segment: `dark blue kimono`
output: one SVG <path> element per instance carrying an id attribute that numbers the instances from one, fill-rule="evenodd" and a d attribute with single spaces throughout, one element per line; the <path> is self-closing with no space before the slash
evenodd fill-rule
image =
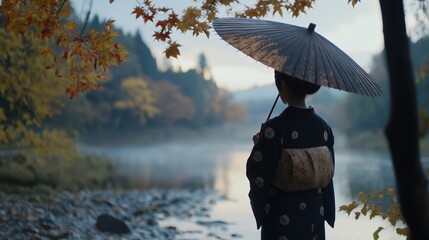
<path id="1" fill-rule="evenodd" d="M 250 183 L 250 189 L 249 196 L 253 212 L 256 219 L 258 229 L 262 226 L 261 236 L 263 240 L 325 240 L 325 220 L 333 228 L 335 219 L 335 200 L 332 179 L 326 188 L 292 192 L 284 192 L 272 186 L 273 177 L 282 148 L 306 148 L 322 146 L 328 146 L 334 161 L 334 137 L 330 126 L 311 108 L 306 109 L 293 106 L 289 106 L 278 116 L 266 122 L 261 130 L 259 141 L 255 144 L 247 161 L 246 175 Z"/>

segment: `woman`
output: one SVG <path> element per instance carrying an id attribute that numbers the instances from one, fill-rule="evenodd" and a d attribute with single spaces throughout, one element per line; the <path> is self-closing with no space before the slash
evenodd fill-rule
<path id="1" fill-rule="evenodd" d="M 331 128 L 321 117 L 317 115 L 312 107 L 306 104 L 306 96 L 313 94 L 321 87 L 289 76 L 275 70 L 275 83 L 282 101 L 288 106 L 280 115 L 266 122 L 259 133 L 254 136 L 253 140 L 255 144 L 247 161 L 247 167 L 246 174 L 250 184 L 249 196 L 253 212 L 255 216 L 258 230 L 262 225 L 261 235 L 263 240 L 325 240 L 324 222 L 326 221 L 333 228 L 335 217 L 335 205 L 333 184 L 331 179 L 326 187 L 300 191 L 287 192 L 273 186 L 273 178 L 282 149 L 287 148 L 299 149 L 326 146 L 330 153 L 333 165 L 334 161 L 334 152 L 333 148 L 334 138 Z"/>

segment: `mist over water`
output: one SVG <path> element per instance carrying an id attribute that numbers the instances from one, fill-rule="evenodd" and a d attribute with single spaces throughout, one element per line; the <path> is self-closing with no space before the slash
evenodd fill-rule
<path id="1" fill-rule="evenodd" d="M 167 189 L 212 189 L 225 197 L 226 201 L 220 201 L 212 208 L 211 219 L 228 222 L 228 232 L 239 233 L 245 240 L 260 239 L 251 211 L 247 195 L 249 189 L 249 185 L 245 175 L 245 166 L 248 155 L 252 147 L 250 130 L 246 127 L 232 124 L 206 131 L 198 138 L 188 138 L 180 140 L 175 140 L 160 144 L 144 146 L 98 147 L 84 147 L 82 150 L 105 155 L 114 160 L 118 167 L 118 172 L 111 187 L 134 189 L 160 188 Z M 345 148 L 341 143 L 341 136 L 338 136 L 338 144 L 335 148 L 336 156 L 336 169 L 334 179 L 337 208 L 341 205 L 348 204 L 357 199 L 358 193 L 362 191 L 369 194 L 374 190 L 384 191 L 389 187 L 395 187 L 392 165 L 387 151 L 375 151 L 353 150 Z M 338 212 L 336 225 L 333 230 L 326 224 L 327 239 L 339 240 L 350 239 L 372 239 L 372 234 L 379 226 L 386 227 L 380 234 L 380 239 L 402 239 L 395 234 L 395 228 L 389 226 L 388 222 L 377 219 L 369 221 L 368 216 L 355 221 L 353 212 L 351 216 Z M 182 230 L 191 230 L 200 229 L 200 236 L 193 234 L 192 237 L 199 239 L 204 236 L 205 232 L 201 230 L 201 226 L 171 218 L 166 220 L 164 224 L 169 225 L 173 224 Z M 210 229 L 222 237 L 224 228 Z M 249 140 L 242 138 L 247 134 Z M 230 239 L 230 235 L 223 237 Z M 238 129 L 248 129 L 242 131 Z"/>

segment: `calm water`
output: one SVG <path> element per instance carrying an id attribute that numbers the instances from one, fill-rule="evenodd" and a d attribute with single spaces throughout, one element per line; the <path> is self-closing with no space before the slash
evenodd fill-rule
<path id="1" fill-rule="evenodd" d="M 220 220 L 230 223 L 227 228 L 209 229 L 225 239 L 231 239 L 231 233 L 237 233 L 241 235 L 241 239 L 252 240 L 259 239 L 259 233 L 256 229 L 247 196 L 249 188 L 245 173 L 245 163 L 252 146 L 250 143 L 226 142 L 214 142 L 202 142 L 170 143 L 162 145 L 139 147 L 87 148 L 85 150 L 102 154 L 114 159 L 118 164 L 123 187 L 143 189 L 150 188 L 209 188 L 227 196 L 228 200 L 218 202 L 213 208 L 211 215 L 211 220 Z M 334 179 L 337 206 L 350 203 L 360 191 L 370 192 L 376 189 L 382 190 L 395 185 L 388 153 L 379 152 L 353 151 L 336 147 L 336 171 Z M 387 228 L 380 233 L 380 239 L 403 239 L 394 234 L 395 229 L 379 219 L 370 221 L 366 218 L 356 221 L 353 216 L 348 217 L 345 213 L 338 213 L 335 229 L 331 229 L 327 224 L 327 239 L 342 240 L 372 239 L 372 233 L 380 226 Z M 191 235 L 182 237 L 197 239 L 207 239 L 207 233 L 193 221 L 185 222 L 172 218 L 165 221 L 164 225 L 175 225 L 181 230 L 193 231 Z"/>

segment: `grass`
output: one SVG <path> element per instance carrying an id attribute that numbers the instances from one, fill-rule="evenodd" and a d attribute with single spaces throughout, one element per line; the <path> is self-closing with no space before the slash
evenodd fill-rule
<path id="1" fill-rule="evenodd" d="M 100 189 L 104 187 L 109 179 L 115 171 L 115 166 L 110 160 L 103 157 L 92 155 L 82 155 L 76 158 L 68 160 L 54 159 L 28 159 L 23 163 L 11 163 L 6 165 L 0 166 L 0 191 L 7 193 L 17 193 L 29 195 L 50 195 L 60 191 L 67 191 L 76 192 L 85 189 Z"/>

